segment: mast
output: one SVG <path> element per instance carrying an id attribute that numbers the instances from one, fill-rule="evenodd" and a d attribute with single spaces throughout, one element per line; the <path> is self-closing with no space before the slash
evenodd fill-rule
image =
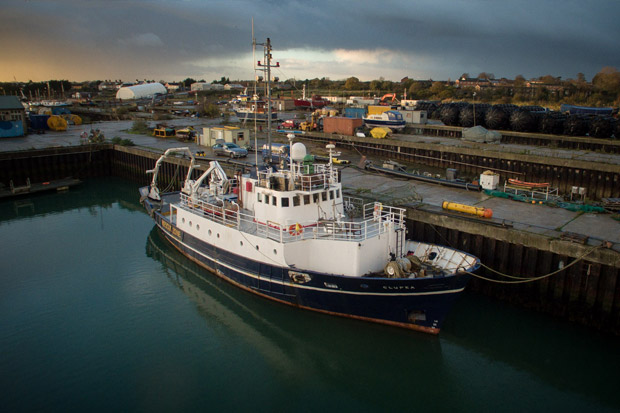
<path id="1" fill-rule="evenodd" d="M 272 58 L 271 51 L 272 50 L 271 45 L 270 38 L 267 38 L 266 43 L 257 43 L 255 44 L 264 46 L 264 65 L 259 60 L 257 65 L 266 73 L 267 81 L 267 127 L 268 149 L 268 159 L 271 160 L 272 145 L 271 142 L 271 118 L 272 112 L 271 89 L 271 67 L 280 67 L 279 62 L 272 66 L 271 61 Z"/>

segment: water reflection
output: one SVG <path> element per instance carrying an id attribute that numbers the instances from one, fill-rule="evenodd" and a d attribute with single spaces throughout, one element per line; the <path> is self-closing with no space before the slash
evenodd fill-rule
<path id="1" fill-rule="evenodd" d="M 482 297 L 465 296 L 458 304 L 439 338 L 418 333 L 309 312 L 269 301 L 237 289 L 186 258 L 166 242 L 155 227 L 148 236 L 147 255 L 161 263 L 171 281 L 191 299 L 204 319 L 224 327 L 227 333 L 242 339 L 256 351 L 256 357 L 265 361 L 285 382 L 302 383 L 306 386 L 328 388 L 363 409 L 383 406 L 385 395 L 390 395 L 390 407 L 411 408 L 409 397 L 415 397 L 418 402 L 436 404 L 439 397 L 441 409 L 456 408 L 503 407 L 508 400 L 517 411 L 542 397 L 546 400 L 539 405 L 551 408 L 570 407 L 612 409 L 619 406 L 613 390 L 618 376 L 618 361 L 609 359 L 618 340 L 607 340 L 574 331 L 572 326 L 558 326 L 557 322 L 526 311 L 508 308 Z M 506 387 L 518 386 L 522 389 L 506 393 Z"/>
<path id="2" fill-rule="evenodd" d="M 170 245 L 154 227 L 149 235 L 146 247 L 147 255 L 161 263 L 171 282 L 186 294 L 196 305 L 200 313 L 209 323 L 216 322 L 226 328 L 228 332 L 244 340 L 256 350 L 257 356 L 263 359 L 282 376 L 281 380 L 291 383 L 303 383 L 331 387 L 332 391 L 356 394 L 355 398 L 360 402 L 375 404 L 380 402 L 378 390 L 383 392 L 408 391 L 411 372 L 433 371 L 441 362 L 442 357 L 440 341 L 436 337 L 423 334 L 319 314 L 268 301 L 232 286 L 186 258 Z M 369 388 L 372 383 L 374 390 L 369 393 L 360 390 Z M 348 384 L 342 388 L 344 379 Z"/>
<path id="3" fill-rule="evenodd" d="M 76 209 L 85 209 L 93 216 L 98 216 L 102 208 L 108 209 L 117 202 L 121 208 L 130 211 L 144 212 L 137 195 L 137 185 L 128 185 L 126 180 L 112 177 L 106 178 L 96 178 L 90 179 L 77 186 L 71 188 L 67 191 L 31 194 L 23 197 L 4 199 L 0 201 L 0 222 L 59 213 Z"/>

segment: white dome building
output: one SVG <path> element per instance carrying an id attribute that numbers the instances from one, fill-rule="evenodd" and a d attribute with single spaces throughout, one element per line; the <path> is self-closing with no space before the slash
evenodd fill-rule
<path id="1" fill-rule="evenodd" d="M 166 94 L 167 92 L 166 88 L 160 83 L 149 83 L 137 85 L 126 87 L 122 87 L 118 90 L 116 95 L 116 99 L 129 100 L 137 99 L 150 98 L 157 94 Z"/>

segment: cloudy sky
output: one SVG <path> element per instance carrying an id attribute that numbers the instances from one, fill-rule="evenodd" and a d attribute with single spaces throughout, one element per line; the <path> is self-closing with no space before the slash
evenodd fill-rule
<path id="1" fill-rule="evenodd" d="M 520 74 L 528 78 L 550 74 L 574 79 L 581 71 L 588 81 L 605 66 L 620 68 L 620 0 L 337 0 L 2 0 L 0 19 L 0 81 L 36 81 L 52 79 L 85 80 L 120 79 L 127 81 L 142 79 L 177 81 L 189 77 L 211 81 L 225 76 L 231 79 L 250 79 L 254 77 L 251 41 L 251 19 L 254 18 L 255 36 L 260 43 L 271 37 L 274 58 L 282 66 L 273 73 L 283 79 L 329 78 L 335 80 L 355 76 L 362 80 L 385 79 L 398 80 L 406 76 L 415 79 L 454 80 L 464 72 L 474 76 L 481 72 L 493 73 L 497 77 L 513 78 Z"/>

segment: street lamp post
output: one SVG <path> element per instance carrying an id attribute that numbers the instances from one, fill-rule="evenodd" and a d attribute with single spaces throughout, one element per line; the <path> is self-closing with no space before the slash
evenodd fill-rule
<path id="1" fill-rule="evenodd" d="M 473 125 L 475 128 L 476 124 L 476 120 L 475 107 L 475 102 L 476 92 L 473 92 Z"/>

